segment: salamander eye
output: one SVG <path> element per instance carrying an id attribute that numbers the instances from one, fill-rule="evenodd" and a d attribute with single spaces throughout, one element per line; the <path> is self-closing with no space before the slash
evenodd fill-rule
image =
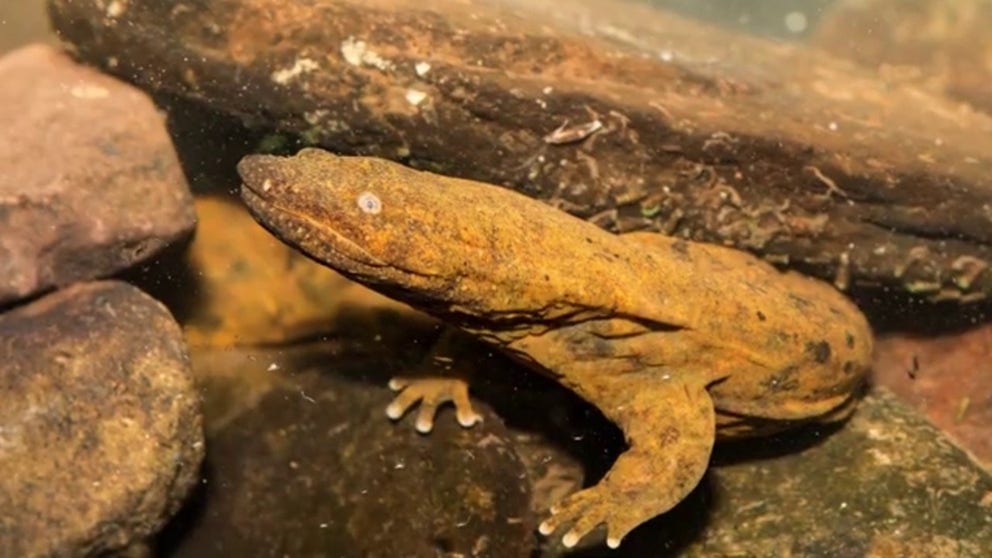
<path id="1" fill-rule="evenodd" d="M 357 203 L 359 207 L 363 212 L 374 215 L 380 213 L 382 209 L 382 202 L 374 193 L 367 191 L 360 193 L 357 199 Z"/>

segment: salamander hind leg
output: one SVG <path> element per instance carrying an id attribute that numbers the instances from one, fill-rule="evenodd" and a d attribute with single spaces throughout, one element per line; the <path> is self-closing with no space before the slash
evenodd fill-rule
<path id="1" fill-rule="evenodd" d="M 440 407 L 451 402 L 455 408 L 457 422 L 467 429 L 483 419 L 473 408 L 469 395 L 469 384 L 459 367 L 465 365 L 457 356 L 457 348 L 450 332 L 445 332 L 435 344 L 422 370 L 418 373 L 391 378 L 389 388 L 398 393 L 386 408 L 386 414 L 391 420 L 398 421 L 419 402 L 415 427 L 418 432 L 426 434 L 432 431 L 435 418 Z"/>
<path id="2" fill-rule="evenodd" d="M 608 547 L 617 548 L 624 536 L 640 524 L 671 509 L 696 487 L 707 468 L 715 436 L 715 415 L 712 401 L 704 386 L 672 381 L 645 389 L 642 385 L 625 392 L 631 396 L 627 401 L 602 410 L 624 429 L 629 446 L 599 483 L 569 496 L 551 509 L 551 516 L 540 525 L 539 530 L 544 536 L 563 531 L 562 544 L 571 548 L 584 536 L 601 524 L 606 524 Z"/>

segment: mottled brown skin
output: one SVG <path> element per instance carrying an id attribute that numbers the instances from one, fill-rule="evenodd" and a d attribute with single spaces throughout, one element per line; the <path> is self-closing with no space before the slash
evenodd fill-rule
<path id="1" fill-rule="evenodd" d="M 746 253 L 649 233 L 619 236 L 503 188 L 415 171 L 385 160 L 341 157 L 310 148 L 291 158 L 251 155 L 240 162 L 244 199 L 257 219 L 281 239 L 353 279 L 432 314 L 487 341 L 583 396 L 623 429 L 629 445 L 603 480 L 555 505 L 540 530 L 545 534 L 567 527 L 563 542 L 568 547 L 603 522 L 607 527 L 609 545 L 615 547 L 632 528 L 674 506 L 696 486 L 705 471 L 715 436 L 751 434 L 801 421 L 834 419 L 849 412 L 870 361 L 873 343 L 869 327 L 855 306 L 830 286 L 794 273 L 783 273 Z"/>

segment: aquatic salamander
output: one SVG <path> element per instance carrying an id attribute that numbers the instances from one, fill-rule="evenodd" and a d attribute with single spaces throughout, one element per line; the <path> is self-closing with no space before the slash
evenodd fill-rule
<path id="1" fill-rule="evenodd" d="M 672 508 L 696 486 L 706 470 L 715 437 L 759 434 L 805 421 L 833 421 L 850 414 L 873 353 L 871 329 L 855 305 L 829 285 L 793 272 L 782 272 L 754 256 L 730 249 L 651 233 L 617 235 L 505 188 L 421 172 L 381 159 L 339 156 L 308 148 L 293 157 L 251 155 L 241 160 L 242 197 L 257 220 L 282 240 L 350 278 L 429 313 L 498 347 L 536 371 L 547 374 L 591 403 L 622 428 L 629 446 L 601 481 L 555 504 L 539 529 L 544 535 L 563 531 L 563 545 L 570 547 L 605 522 L 609 547 L 617 547 L 624 536 L 641 523 Z M 466 396 L 458 397 L 457 380 L 403 383 L 402 409 L 420 399 L 453 398 L 462 417 L 472 416 Z"/>

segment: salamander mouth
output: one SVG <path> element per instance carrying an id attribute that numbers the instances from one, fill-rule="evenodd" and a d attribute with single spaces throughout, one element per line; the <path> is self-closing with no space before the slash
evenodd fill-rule
<path id="1" fill-rule="evenodd" d="M 354 269 L 356 264 L 376 268 L 387 267 L 387 264 L 347 237 L 339 233 L 332 227 L 318 221 L 307 215 L 286 207 L 279 203 L 260 194 L 246 183 L 242 186 L 241 195 L 244 202 L 256 220 L 276 237 L 295 247 L 313 259 L 331 268 L 344 272 Z"/>
<path id="2" fill-rule="evenodd" d="M 241 198 L 254 218 L 267 229 L 278 237 L 282 238 L 282 231 L 288 219 L 284 217 L 287 212 L 270 199 L 260 194 L 247 183 L 243 183 L 241 190 Z"/>
<path id="3" fill-rule="evenodd" d="M 243 179 L 242 186 L 242 197 L 247 193 L 258 198 L 267 199 L 266 195 L 271 187 L 271 182 L 263 180 L 261 184 L 248 179 Z"/>
<path id="4" fill-rule="evenodd" d="M 279 158 L 265 155 L 252 155 L 242 158 L 237 165 L 237 170 L 242 180 L 242 197 L 248 191 L 263 199 L 271 199 L 272 191 L 278 189 L 276 182 L 273 178 L 274 174 L 278 176 L 282 174 L 283 167 L 279 163 L 281 162 Z"/>

